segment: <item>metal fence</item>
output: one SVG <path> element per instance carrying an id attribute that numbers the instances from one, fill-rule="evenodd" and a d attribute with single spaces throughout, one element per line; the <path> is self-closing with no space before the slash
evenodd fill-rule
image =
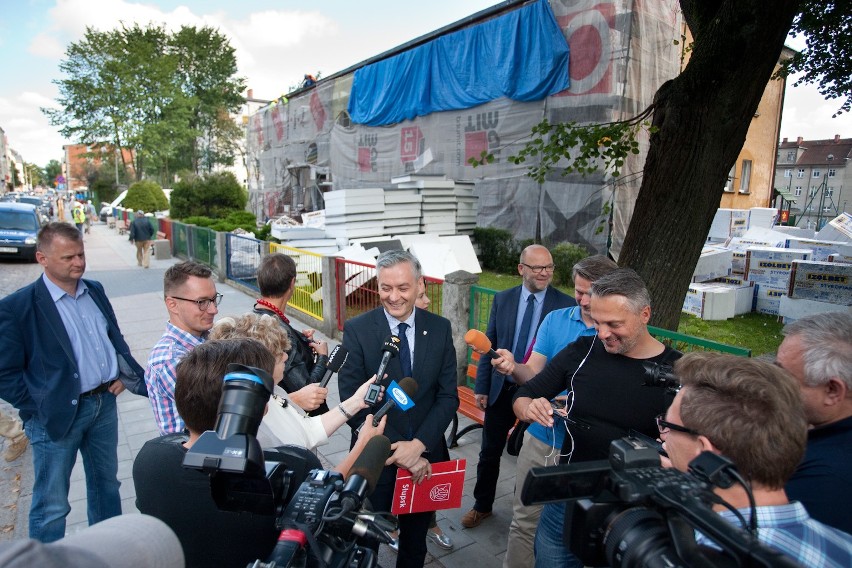
<path id="1" fill-rule="evenodd" d="M 270 245 L 270 253 L 282 253 L 292 258 L 296 264 L 296 285 L 295 290 L 289 301 L 287 306 L 311 316 L 321 321 L 324 319 L 323 314 L 322 285 L 323 287 L 322 255 L 317 253 L 273 243 Z"/>
<path id="2" fill-rule="evenodd" d="M 375 265 L 362 263 L 341 258 L 336 258 L 335 263 L 335 281 L 338 297 L 336 317 L 338 330 L 342 331 L 346 320 L 351 319 L 380 305 Z M 436 314 L 440 314 L 442 310 L 442 300 L 443 280 L 430 277 L 424 277 L 426 293 L 430 300 L 427 310 Z"/>
<path id="3" fill-rule="evenodd" d="M 239 282 L 252 289 L 258 290 L 257 281 L 257 270 L 265 252 L 266 242 L 252 238 L 228 233 L 225 242 L 226 250 L 225 269 L 227 278 Z"/>
<path id="4" fill-rule="evenodd" d="M 215 267 L 217 258 L 216 232 L 208 228 L 185 224 L 172 220 L 172 246 L 173 254 L 197 261 Z"/>

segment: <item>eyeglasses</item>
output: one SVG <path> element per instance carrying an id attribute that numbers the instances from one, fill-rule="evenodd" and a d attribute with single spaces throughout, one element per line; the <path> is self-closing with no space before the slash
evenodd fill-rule
<path id="1" fill-rule="evenodd" d="M 550 264 L 542 266 L 536 265 L 529 265 L 525 263 L 519 263 L 523 266 L 531 270 L 533 273 L 540 274 L 544 272 L 553 272 L 555 267 L 554 264 Z"/>
<path id="2" fill-rule="evenodd" d="M 214 298 L 208 298 L 195 300 L 181 297 L 171 296 L 173 298 L 179 300 L 195 303 L 198 307 L 200 311 L 207 311 L 211 303 L 218 307 L 223 299 L 223 295 L 218 292 Z"/>
<path id="3" fill-rule="evenodd" d="M 684 433 L 696 436 L 700 436 L 698 432 L 687 427 L 669 422 L 664 419 L 664 415 L 658 415 L 655 419 L 658 429 L 661 434 L 665 433 L 670 430 Z"/>

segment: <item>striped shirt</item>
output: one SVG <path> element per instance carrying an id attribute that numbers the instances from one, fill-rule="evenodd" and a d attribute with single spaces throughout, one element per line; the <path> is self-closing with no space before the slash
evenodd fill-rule
<path id="1" fill-rule="evenodd" d="M 801 503 L 793 502 L 785 505 L 757 507 L 758 539 L 764 544 L 790 558 L 802 566 L 813 568 L 847 568 L 852 566 L 852 536 L 814 520 L 810 517 Z M 729 522 L 739 527 L 740 523 L 731 511 L 723 511 L 718 513 Z M 698 544 L 712 544 L 707 538 L 699 534 L 697 540 Z M 743 517 L 749 519 L 749 509 L 745 508 L 739 510 Z"/>
<path id="2" fill-rule="evenodd" d="M 195 347 L 203 342 L 203 338 L 195 336 L 178 328 L 167 321 L 166 331 L 150 353 L 145 374 L 145 380 L 158 427 L 161 435 L 183 432 L 185 425 L 177 411 L 174 396 L 176 377 L 176 367 L 179 361 Z"/>

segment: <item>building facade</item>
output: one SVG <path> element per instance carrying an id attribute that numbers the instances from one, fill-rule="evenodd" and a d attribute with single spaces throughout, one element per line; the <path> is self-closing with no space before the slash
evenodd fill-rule
<path id="1" fill-rule="evenodd" d="M 819 230 L 825 223 L 844 211 L 848 211 L 852 195 L 850 188 L 852 181 L 852 138 L 845 138 L 835 135 L 834 139 L 816 140 L 805 140 L 799 136 L 794 142 L 784 138 L 779 145 L 776 159 L 775 186 L 779 194 L 776 205 L 782 207 L 782 198 L 790 203 L 791 225 Z"/>

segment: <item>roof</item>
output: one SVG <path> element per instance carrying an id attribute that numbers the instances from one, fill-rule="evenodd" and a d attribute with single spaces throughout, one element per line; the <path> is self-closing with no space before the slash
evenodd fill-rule
<path id="1" fill-rule="evenodd" d="M 811 165 L 829 166 L 836 165 L 841 168 L 846 167 L 846 160 L 852 159 L 852 138 L 844 139 L 831 139 L 794 142 L 783 143 L 779 145 L 779 150 L 798 148 L 803 150 L 796 162 L 796 166 Z"/>
<path id="2" fill-rule="evenodd" d="M 0 209 L 12 210 L 25 211 L 36 211 L 36 206 L 32 204 L 28 203 L 12 202 L 0 202 Z"/>

